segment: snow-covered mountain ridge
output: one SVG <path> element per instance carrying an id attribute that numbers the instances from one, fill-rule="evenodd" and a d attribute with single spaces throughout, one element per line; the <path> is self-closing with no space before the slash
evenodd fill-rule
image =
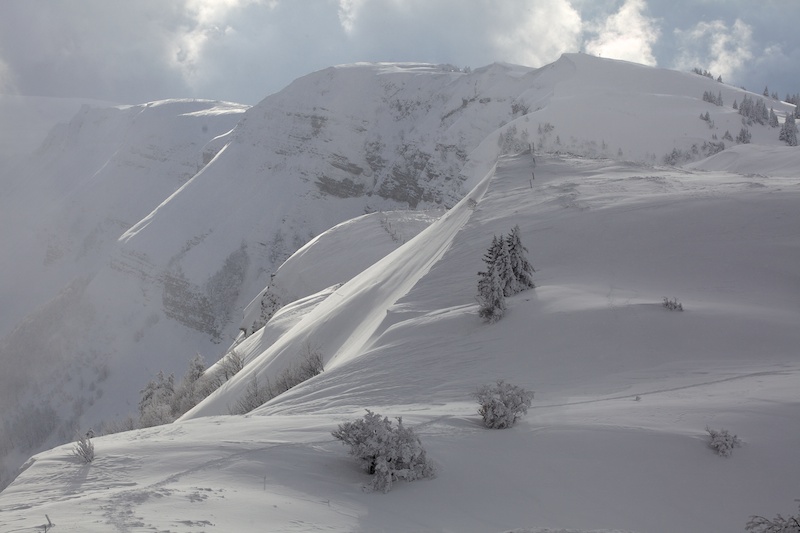
<path id="1" fill-rule="evenodd" d="M 2 288 L 6 302 L 23 300 L 26 275 L 40 277 L 20 315 L 9 319 L 0 350 L 4 361 L 18 361 L 32 352 L 38 361 L 59 361 L 47 378 L 29 361 L 9 375 L 29 391 L 17 405 L 37 410 L 54 405 L 62 440 L 69 439 L 72 427 L 85 427 L 135 410 L 139 389 L 158 369 L 179 373 L 196 350 L 214 359 L 238 333 L 243 309 L 270 281 L 270 275 L 292 252 L 333 225 L 366 212 L 403 208 L 451 207 L 490 172 L 500 154 L 524 150 L 533 142 L 539 151 L 558 151 L 654 164 L 676 148 L 687 153 L 741 127 L 741 118 L 730 104 L 745 93 L 703 77 L 579 55 L 568 55 L 541 70 L 497 64 L 467 73 L 431 65 L 411 64 L 349 65 L 312 73 L 250 109 L 232 104 L 177 102 L 103 110 L 84 110 L 56 140 L 44 146 L 24 179 L 16 180 L 5 205 L 42 203 L 46 208 L 29 216 L 40 238 L 9 232 L 8 242 L 23 252 L 11 266 L 19 275 Z M 741 162 L 725 163 L 728 171 L 754 164 L 748 154 L 762 145 L 786 160 L 759 174 L 790 177 L 798 151 L 780 146 L 775 129 L 754 126 L 752 146 L 740 146 Z M 283 305 L 348 279 L 399 245 L 385 231 L 381 253 L 327 278 L 324 288 L 286 275 Z M 382 321 L 370 310 L 364 327 L 341 341 L 344 352 L 358 352 L 353 346 L 367 347 Z M 227 401 L 218 400 L 236 389 L 233 382 L 202 409 L 227 413 Z M 145 122 L 143 112 L 177 109 L 168 122 Z M 720 91 L 726 104 L 720 107 L 702 101 L 703 91 Z M 252 346 L 268 342 L 255 336 L 242 345 L 254 361 L 262 353 Z M 558 205 L 578 206 L 572 186 L 566 186 Z M 266 357 L 273 370 L 287 364 L 278 357 Z M 707 110 L 713 116 L 714 128 L 697 117 Z M 286 338 L 283 352 L 290 355 L 298 345 Z M 779 115 L 794 107 L 771 101 Z M 53 391 L 43 399 L 36 390 L 43 388 Z M 409 284 L 426 272 L 410 273 Z"/>

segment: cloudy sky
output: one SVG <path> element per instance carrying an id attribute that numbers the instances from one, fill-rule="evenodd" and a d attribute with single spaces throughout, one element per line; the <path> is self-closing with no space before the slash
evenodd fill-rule
<path id="1" fill-rule="evenodd" d="M 122 103 L 136 103 L 172 97 L 199 97 L 253 104 L 302 75 L 331 65 L 361 61 L 420 61 L 478 67 L 498 60 L 537 67 L 556 60 L 561 53 L 577 51 L 675 69 L 705 68 L 730 83 L 760 92 L 766 85 L 781 95 L 800 93 L 800 0 L 189 0 L 0 0 L 0 93 L 93 98 Z"/>

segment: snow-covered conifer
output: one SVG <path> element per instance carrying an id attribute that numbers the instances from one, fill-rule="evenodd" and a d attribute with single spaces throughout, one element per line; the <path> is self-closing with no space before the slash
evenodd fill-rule
<path id="1" fill-rule="evenodd" d="M 504 296 L 509 297 L 519 292 L 517 280 L 514 274 L 506 238 L 501 236 L 499 240 L 499 245 L 494 267 L 502 287 Z"/>
<path id="2" fill-rule="evenodd" d="M 751 138 L 751 134 L 747 128 L 742 127 L 739 133 L 736 138 L 736 142 L 739 144 L 746 144 L 750 143 Z"/>
<path id="3" fill-rule="evenodd" d="M 487 272 L 479 272 L 478 289 L 477 299 L 479 304 L 479 316 L 488 322 L 492 323 L 498 321 L 504 314 L 506 307 L 504 292 L 504 285 L 498 275 L 494 265 L 490 265 Z"/>
<path id="4" fill-rule="evenodd" d="M 798 129 L 793 115 L 787 112 L 785 120 L 779 135 L 779 140 L 786 142 L 787 145 L 792 146 L 798 146 L 798 141 L 797 137 L 798 133 Z"/>
<path id="5" fill-rule="evenodd" d="M 521 241 L 519 225 L 515 225 L 506 240 L 513 274 L 516 280 L 517 292 L 535 287 L 533 280 L 534 269 L 528 260 L 526 255 L 528 251 Z"/>
<path id="6" fill-rule="evenodd" d="M 777 116 L 774 111 L 775 110 L 771 107 L 770 106 L 769 115 L 769 119 L 768 123 L 771 127 L 775 128 L 779 127 L 779 122 Z"/>

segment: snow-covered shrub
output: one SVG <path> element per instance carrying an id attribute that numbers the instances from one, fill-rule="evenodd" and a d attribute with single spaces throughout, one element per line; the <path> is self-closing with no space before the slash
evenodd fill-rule
<path id="1" fill-rule="evenodd" d="M 731 435 L 726 429 L 720 429 L 719 431 L 706 427 L 706 431 L 709 433 L 710 439 L 708 445 L 712 449 L 719 455 L 725 457 L 729 457 L 732 453 L 733 448 L 740 447 L 741 445 L 741 440 L 735 435 Z"/>
<path id="2" fill-rule="evenodd" d="M 73 449 L 73 455 L 79 459 L 82 463 L 87 464 L 91 463 L 94 459 L 95 456 L 94 445 L 91 439 L 93 437 L 93 433 L 91 430 L 84 435 L 80 435 Z"/>
<path id="3" fill-rule="evenodd" d="M 320 349 L 307 342 L 299 354 L 300 360 L 294 363 L 279 373 L 272 388 L 276 396 L 317 375 L 324 371 L 322 356 Z"/>
<path id="4" fill-rule="evenodd" d="M 676 298 L 671 299 L 664 297 L 662 305 L 667 309 L 671 311 L 683 311 L 682 303 L 678 302 Z"/>
<path id="5" fill-rule="evenodd" d="M 324 371 L 322 356 L 318 348 L 307 343 L 298 355 L 300 359 L 286 368 L 275 377 L 274 383 L 267 379 L 265 384 L 260 384 L 254 374 L 244 396 L 238 400 L 234 406 L 229 408 L 230 414 L 245 414 L 301 383 L 319 374 Z"/>
<path id="6" fill-rule="evenodd" d="M 187 371 L 179 384 L 175 387 L 175 391 L 171 400 L 172 415 L 176 418 L 187 412 L 213 391 L 212 387 L 208 386 L 204 377 L 205 369 L 205 363 L 203 357 L 198 353 L 190 362 Z"/>
<path id="7" fill-rule="evenodd" d="M 228 406 L 230 414 L 235 415 L 245 414 L 262 405 L 274 397 L 269 381 L 267 380 L 266 384 L 261 384 L 254 372 L 251 378 L 244 395 L 237 400 L 233 407 Z"/>
<path id="8" fill-rule="evenodd" d="M 534 393 L 518 386 L 506 383 L 502 380 L 498 380 L 495 384 L 482 385 L 474 395 L 479 404 L 478 412 L 483 418 L 484 425 L 488 428 L 495 429 L 503 429 L 512 427 L 527 411 L 531 405 Z"/>
<path id="9" fill-rule="evenodd" d="M 771 520 L 761 516 L 756 515 L 752 515 L 746 525 L 745 530 L 755 533 L 800 533 L 800 504 L 798 504 L 798 514 L 785 517 L 779 514 Z M 800 502 L 799 499 L 794 501 Z"/>
<path id="10" fill-rule="evenodd" d="M 428 459 L 420 440 L 410 427 L 403 426 L 402 418 L 398 418 L 396 427 L 388 418 L 367 410 L 367 414 L 361 419 L 341 424 L 332 433 L 333 437 L 350 446 L 350 454 L 356 457 L 363 469 L 373 476 L 371 488 L 385 493 L 391 489 L 393 481 L 400 479 L 408 481 L 435 476 L 435 468 Z"/>
<path id="11" fill-rule="evenodd" d="M 140 391 L 142 395 L 139 404 L 139 427 L 144 428 L 170 423 L 175 420 L 172 411 L 171 403 L 175 392 L 174 377 L 171 373 L 167 378 L 160 370 L 155 379 L 150 381 L 142 391 Z"/>

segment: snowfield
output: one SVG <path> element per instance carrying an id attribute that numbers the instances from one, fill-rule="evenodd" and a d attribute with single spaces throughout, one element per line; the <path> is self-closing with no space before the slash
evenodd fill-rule
<path id="1" fill-rule="evenodd" d="M 0 488 L 21 472 L 0 494 L 0 532 L 292 532 L 726 533 L 743 530 L 750 515 L 793 514 L 800 494 L 800 170 L 800 150 L 778 141 L 778 128 L 750 124 L 751 144 L 719 143 L 744 125 L 732 102 L 756 96 L 698 75 L 567 53 L 553 64 L 537 69 L 498 63 L 469 72 L 418 63 L 345 65 L 311 73 L 253 107 L 221 102 L 176 100 L 107 108 L 82 107 L 69 123 L 58 125 L 34 154 L 0 170 L 0 236 L 5 247 L 0 293 Z M 73 454 L 74 433 L 137 413 L 140 390 L 160 371 L 181 376 L 197 351 L 210 363 L 209 376 L 226 372 L 221 356 L 235 352 L 245 367 L 174 423 L 93 438 L 96 460 L 83 465 Z M 369 409 L 415 428 L 438 472 L 437 478 L 395 483 L 389 494 L 365 492 L 369 477 L 330 432 Z M 506 235 L 517 225 L 534 269 L 536 288 L 508 297 L 505 317 L 490 325 L 478 318 L 477 275 L 494 236 Z M 472 395 L 478 387 L 500 379 L 536 392 L 529 414 L 510 430 L 485 430 Z M 273 383 L 312 348 L 321 355 L 324 371 L 244 415 L 230 414 L 254 382 Z M 743 442 L 728 458 L 710 450 L 708 429 L 729 431 Z M 768 99 L 782 123 L 794 105 Z M 704 91 L 723 97 L 722 107 L 701 99 Z M 681 303 L 681 312 L 666 309 L 665 298 Z M 41 136 L 43 117 L 29 131 Z"/>
<path id="2" fill-rule="evenodd" d="M 244 370 L 177 423 L 94 439 L 97 458 L 90 466 L 77 463 L 69 444 L 38 455 L 0 498 L 0 509 L 7 532 L 32 530 L 51 519 L 57 531 L 460 531 L 551 531 L 718 532 L 743 531 L 748 516 L 792 513 L 800 467 L 795 455 L 800 441 L 798 287 L 800 177 L 748 177 L 715 171 L 698 172 L 613 161 L 537 154 L 536 181 L 530 182 L 531 154 L 508 156 L 455 208 L 420 234 L 337 289 L 305 306 L 273 344 L 247 339 L 237 346 L 249 360 Z M 360 417 L 366 407 L 414 426 L 439 472 L 436 479 L 396 484 L 389 494 L 364 492 L 367 476 L 330 433 L 341 422 Z M 518 224 L 535 268 L 537 288 L 509 298 L 507 315 L 495 325 L 481 323 L 474 300 L 476 275 L 491 238 Z M 326 371 L 244 416 L 219 416 L 246 387 L 248 373 L 270 376 L 309 339 L 325 354 Z M 478 385 L 501 378 L 537 391 L 531 412 L 512 430 L 485 430 L 470 395 Z M 709 450 L 706 426 L 736 433 L 745 444 L 726 459 Z M 678 298 L 686 310 L 672 313 L 661 305 L 663 297 Z M 315 241 L 333 254 L 338 231 Z M 358 257 L 358 247 L 340 247 L 334 265 L 343 257 Z"/>

